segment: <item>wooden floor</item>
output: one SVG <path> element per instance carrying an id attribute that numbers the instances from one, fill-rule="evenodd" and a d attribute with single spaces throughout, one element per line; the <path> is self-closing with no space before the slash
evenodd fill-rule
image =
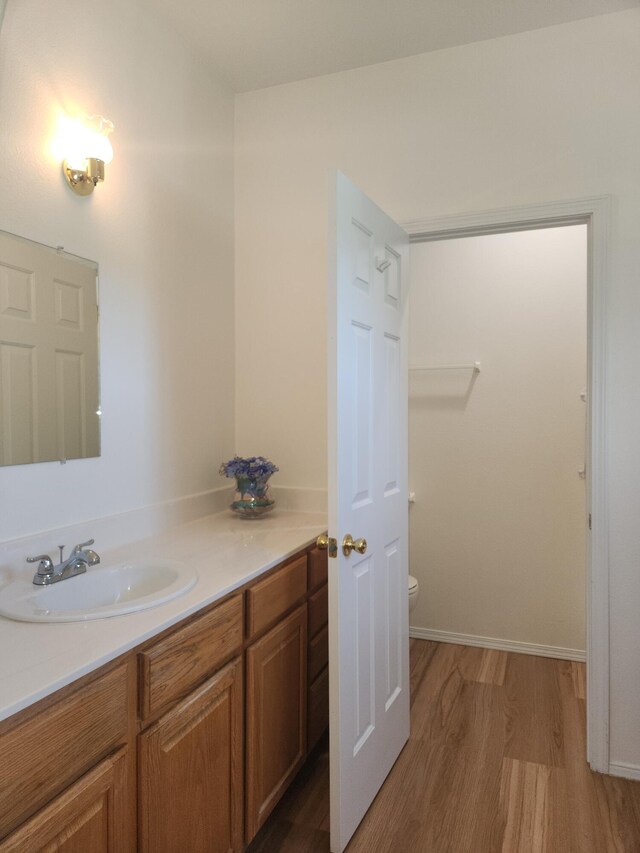
<path id="1" fill-rule="evenodd" d="M 426 641 L 411 640 L 411 737 L 347 849 L 348 853 L 634 853 L 640 853 L 640 783 L 592 773 L 585 762 L 584 664 Z M 249 849 L 250 853 L 327 853 L 329 849 L 329 792 L 327 743 L 315 754 Z"/>

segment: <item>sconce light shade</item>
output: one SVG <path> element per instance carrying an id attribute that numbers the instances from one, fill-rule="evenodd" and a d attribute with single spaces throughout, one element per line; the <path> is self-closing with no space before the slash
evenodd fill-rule
<path id="1" fill-rule="evenodd" d="M 63 172 L 70 187 L 75 193 L 85 196 L 91 194 L 98 182 L 104 180 L 105 164 L 110 163 L 113 157 L 113 150 L 108 136 L 113 130 L 113 123 L 101 116 L 91 116 L 83 120 L 64 117 L 60 123 L 56 147 L 64 153 Z"/>

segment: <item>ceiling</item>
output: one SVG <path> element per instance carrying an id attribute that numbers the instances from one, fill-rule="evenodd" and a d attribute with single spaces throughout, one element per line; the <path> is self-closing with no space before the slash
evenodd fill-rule
<path id="1" fill-rule="evenodd" d="M 152 0 L 153 5 L 201 52 L 235 92 L 243 92 L 431 51 L 512 34 L 640 6 L 640 0 L 182 0 Z"/>

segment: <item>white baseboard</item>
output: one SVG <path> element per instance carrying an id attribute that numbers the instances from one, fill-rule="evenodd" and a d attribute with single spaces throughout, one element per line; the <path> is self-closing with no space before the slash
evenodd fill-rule
<path id="1" fill-rule="evenodd" d="M 609 768 L 609 774 L 611 775 L 633 780 L 640 781 L 640 766 L 623 763 L 610 763 Z"/>
<path id="2" fill-rule="evenodd" d="M 582 650 L 513 641 L 437 630 L 414 627 L 410 627 L 409 633 L 412 638 L 429 640 L 454 644 L 459 644 L 552 658 L 585 662 L 586 658 L 586 652 Z"/>

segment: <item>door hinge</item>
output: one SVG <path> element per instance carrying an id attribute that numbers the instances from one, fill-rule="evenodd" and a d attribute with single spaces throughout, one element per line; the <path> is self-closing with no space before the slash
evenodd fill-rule
<path id="1" fill-rule="evenodd" d="M 592 528 L 592 516 L 590 512 L 588 515 L 588 529 L 591 530 Z"/>

